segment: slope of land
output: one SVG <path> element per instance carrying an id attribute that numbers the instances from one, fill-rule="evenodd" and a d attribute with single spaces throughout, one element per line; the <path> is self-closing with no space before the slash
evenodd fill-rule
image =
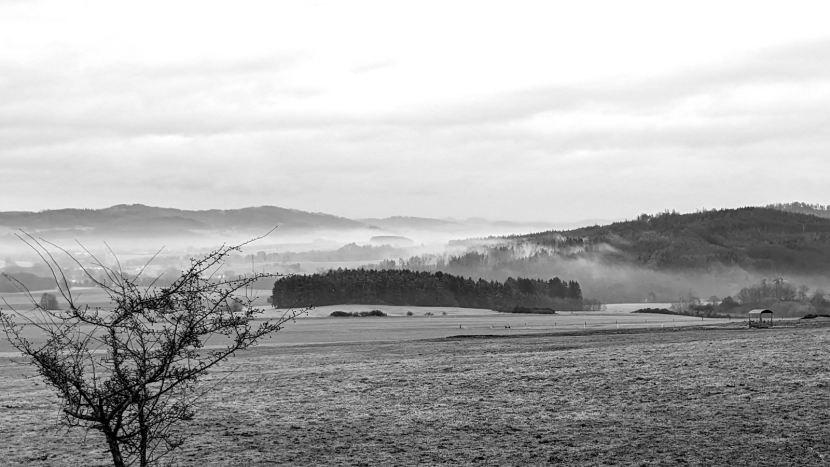
<path id="1" fill-rule="evenodd" d="M 701 298 L 735 296 L 744 288 L 763 281 L 784 278 L 787 282 L 817 291 L 827 290 L 830 279 L 830 219 L 766 208 L 741 208 L 683 214 L 667 212 L 652 216 L 643 214 L 634 220 L 567 230 L 549 230 L 535 233 L 463 240 L 452 243 L 465 251 L 444 258 L 436 257 L 434 262 L 437 269 L 448 273 L 494 280 L 505 280 L 509 277 L 548 278 L 556 275 L 570 277 L 580 282 L 585 297 L 610 302 L 676 301 L 694 296 Z"/>
<path id="2" fill-rule="evenodd" d="M 808 274 L 825 274 L 830 272 L 830 219 L 766 208 L 751 207 L 700 212 L 690 214 L 664 213 L 653 216 L 643 215 L 634 220 L 559 232 L 550 231 L 514 237 L 588 256 L 600 256 L 611 260 L 665 270 L 710 270 L 719 266 L 727 267 L 738 266 L 747 270 Z"/>
<path id="3" fill-rule="evenodd" d="M 825 465 L 830 457 L 828 417 L 830 372 L 826 364 L 827 328 L 808 327 L 759 331 L 718 329 L 549 337 L 531 337 L 289 346 L 257 349 L 234 360 L 234 372 L 211 374 L 212 389 L 189 429 L 193 435 L 179 451 L 178 463 L 183 466 L 280 465 L 659 465 Z M 28 367 L 0 362 L 0 456 L 8 466 L 107 465 L 107 455 L 96 434 L 55 428 L 56 401 Z"/>

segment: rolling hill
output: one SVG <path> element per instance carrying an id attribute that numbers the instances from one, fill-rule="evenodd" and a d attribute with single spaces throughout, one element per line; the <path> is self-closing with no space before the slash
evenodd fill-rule
<path id="1" fill-rule="evenodd" d="M 567 231 L 550 231 L 511 237 L 551 247 L 567 254 L 602 258 L 608 261 L 637 265 L 656 270 L 710 270 L 717 267 L 737 266 L 743 269 L 767 273 L 830 274 L 830 219 L 821 217 L 769 208 L 747 207 L 748 208 L 715 210 L 686 214 L 666 212 L 655 215 L 641 215 L 637 219 L 600 226 L 585 227 Z"/>
<path id="2" fill-rule="evenodd" d="M 370 227 L 360 222 L 333 215 L 267 206 L 227 210 L 185 210 L 147 206 L 139 204 L 127 205 L 118 205 L 102 209 L 64 209 L 35 212 L 0 212 L 0 225 L 12 229 L 23 229 L 29 231 L 43 231 L 72 236 L 96 234 L 105 236 L 122 234 L 155 236 L 197 233 L 201 231 L 255 231 L 260 233 L 279 225 L 281 229 L 321 229 L 344 230 Z"/>

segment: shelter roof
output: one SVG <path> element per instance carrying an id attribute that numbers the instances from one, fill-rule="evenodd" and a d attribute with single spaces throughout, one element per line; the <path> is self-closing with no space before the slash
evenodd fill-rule
<path id="1" fill-rule="evenodd" d="M 766 309 L 754 309 L 748 312 L 751 315 L 757 314 L 768 313 L 772 314 L 773 313 L 772 310 Z"/>

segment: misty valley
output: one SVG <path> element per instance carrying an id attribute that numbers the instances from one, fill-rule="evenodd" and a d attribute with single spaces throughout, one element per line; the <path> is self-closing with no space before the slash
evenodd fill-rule
<path id="1" fill-rule="evenodd" d="M 31 291 L 55 289 L 51 273 L 34 253 L 26 249 L 17 237 L 21 230 L 46 239 L 70 250 L 79 264 L 64 264 L 68 287 L 91 287 L 79 265 L 91 263 L 93 257 L 107 265 L 117 265 L 126 277 L 138 278 L 137 285 L 166 286 L 194 257 L 218 247 L 217 239 L 240 241 L 277 226 L 271 234 L 242 252 L 231 254 L 216 277 L 241 277 L 255 273 L 285 274 L 286 279 L 257 281 L 257 287 L 274 299 L 274 306 L 351 303 L 502 309 L 507 306 L 541 306 L 564 310 L 600 309 L 603 303 L 672 303 L 675 311 L 700 315 L 743 316 L 752 308 L 769 308 L 785 318 L 827 313 L 830 254 L 830 214 L 826 207 L 792 203 L 753 208 L 713 210 L 684 214 L 667 211 L 630 220 L 566 230 L 536 230 L 499 234 L 492 231 L 541 227 L 476 219 L 465 221 L 399 217 L 356 221 L 323 214 L 269 207 L 227 211 L 189 211 L 133 205 L 96 210 L 67 210 L 32 213 L 0 213 L 0 225 L 6 230 L 0 239 L 4 251 L 2 269 Z M 15 282 L 2 280 L 0 292 L 18 292 Z M 105 280 L 103 269 L 92 267 L 90 271 Z M 77 244 L 63 241 L 77 234 Z"/>

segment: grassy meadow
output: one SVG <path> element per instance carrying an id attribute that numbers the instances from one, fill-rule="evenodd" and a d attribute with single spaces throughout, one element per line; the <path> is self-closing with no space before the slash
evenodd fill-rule
<path id="1" fill-rule="evenodd" d="M 561 312 L 554 315 L 541 315 L 501 313 L 490 310 L 453 307 L 428 307 L 369 305 L 344 305 L 317 307 L 309 310 L 288 325 L 279 333 L 261 343 L 265 347 L 320 343 L 353 342 L 377 342 L 442 338 L 457 336 L 486 335 L 507 336 L 522 334 L 539 334 L 606 329 L 659 328 L 675 326 L 689 326 L 728 322 L 722 319 L 706 319 L 684 316 L 633 313 L 641 304 L 608 305 L 608 311 Z M 80 302 L 105 308 L 108 304 L 105 294 L 98 289 L 78 290 Z M 382 318 L 335 318 L 328 316 L 334 311 L 368 311 L 374 309 L 381 310 L 389 316 Z M 262 312 L 260 320 L 276 319 L 286 313 L 286 309 L 275 309 L 265 304 L 261 293 L 257 301 Z M 4 300 L 21 310 L 26 310 L 26 298 L 21 294 L 5 294 Z M 6 340 L 0 339 L 0 356 L 12 357 L 16 353 Z M 30 340 L 36 342 L 43 337 L 36 330 L 31 329 L 23 334 Z M 219 340 L 213 338 L 208 345 L 219 344 Z"/>
<path id="2" fill-rule="evenodd" d="M 458 315 L 445 317 L 335 318 L 302 318 L 259 348 L 243 353 L 210 376 L 214 390 L 204 399 L 201 413 L 188 428 L 192 436 L 176 457 L 182 466 L 302 465 L 826 465 L 830 432 L 830 368 L 826 365 L 830 326 L 797 324 L 768 330 L 747 330 L 738 323 L 704 322 L 705 326 L 625 326 L 580 327 L 590 316 L 574 315 L 570 328 L 529 335 L 517 327 L 488 330 L 487 323 L 497 319 L 525 320 L 525 316 Z M 107 465 L 108 458 L 98 434 L 58 428 L 56 399 L 28 366 L 13 363 L 6 353 L 0 362 L 0 459 L 8 466 Z M 470 337 L 443 338 L 441 321 L 484 325 Z M 592 318 L 608 320 L 625 314 L 610 312 Z M 410 338 L 398 338 L 401 326 Z"/>

